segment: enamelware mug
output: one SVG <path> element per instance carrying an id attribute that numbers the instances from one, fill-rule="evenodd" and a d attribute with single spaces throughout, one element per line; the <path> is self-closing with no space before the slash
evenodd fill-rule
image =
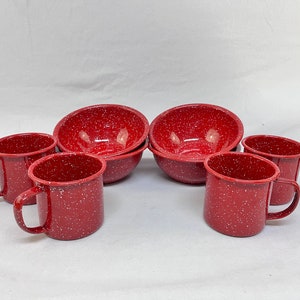
<path id="1" fill-rule="evenodd" d="M 272 162 L 262 157 L 248 153 L 226 152 L 211 155 L 205 160 L 204 165 L 207 171 L 207 177 L 205 198 L 204 205 L 204 218 L 208 225 L 217 231 L 230 236 L 242 237 L 253 236 L 263 230 L 267 220 L 279 219 L 287 216 L 293 212 L 297 206 L 299 201 L 299 186 L 295 181 L 279 178 L 279 168 Z M 294 189 L 294 197 L 290 205 L 281 211 L 275 212 L 269 212 L 269 203 L 273 185 L 274 182 L 279 182 Z"/>
<path id="2" fill-rule="evenodd" d="M 253 135 L 243 139 L 242 143 L 245 152 L 256 154 L 266 158 L 275 163 L 280 168 L 280 178 L 284 178 L 296 181 L 299 173 L 300 157 L 300 143 L 296 141 L 284 137 L 268 135 Z M 287 204 L 293 198 L 294 192 L 293 187 L 284 185 L 280 182 L 276 182 L 274 185 L 270 203 L 273 205 L 280 205 Z"/>
<path id="3" fill-rule="evenodd" d="M 0 194 L 7 202 L 12 203 L 19 194 L 33 186 L 33 182 L 28 176 L 28 168 L 35 160 L 56 152 L 56 140 L 53 136 L 43 133 L 21 133 L 0 138 L 0 175 L 1 189 Z M 35 203 L 35 199 L 33 198 L 27 203 L 30 204 Z"/>
<path id="4" fill-rule="evenodd" d="M 18 196 L 14 202 L 14 212 L 15 218 L 18 224 L 24 231 L 35 234 L 44 233 L 52 238 L 62 240 L 71 240 L 85 237 L 93 233 L 99 229 L 103 222 L 104 215 L 103 206 L 103 176 L 106 166 L 105 160 L 95 155 L 80 153 L 57 153 L 43 158 L 33 163 L 29 168 L 29 177 L 35 182 L 35 186 Z M 34 227 L 27 227 L 24 221 L 22 210 L 23 206 L 29 202 L 32 197 L 36 197 L 39 216 L 40 226 Z"/>

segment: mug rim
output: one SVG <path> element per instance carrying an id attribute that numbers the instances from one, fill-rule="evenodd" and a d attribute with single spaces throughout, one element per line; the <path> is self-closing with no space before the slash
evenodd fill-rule
<path id="1" fill-rule="evenodd" d="M 35 132 L 22 132 L 24 133 L 19 133 L 5 136 L 0 138 L 0 143 L 5 140 L 12 138 L 24 136 L 35 136 L 46 137 L 52 140 L 52 144 L 48 146 L 35 151 L 28 152 L 12 153 L 0 152 L 0 156 L 5 157 L 10 157 L 15 158 L 27 156 L 37 155 L 48 151 L 57 146 L 57 138 L 52 135 L 47 133 Z"/>
<path id="2" fill-rule="evenodd" d="M 45 186 L 56 187 L 70 186 L 72 185 L 81 184 L 93 180 L 99 176 L 103 175 L 107 165 L 105 159 L 96 155 L 82 152 L 60 152 L 62 153 L 57 153 L 51 154 L 37 160 L 31 164 L 28 170 L 28 176 L 36 183 L 37 183 L 41 184 Z M 34 175 L 34 169 L 42 163 L 43 163 L 54 158 L 60 156 L 84 156 L 96 159 L 101 162 L 101 169 L 96 172 L 86 177 L 74 180 L 64 181 L 49 181 L 41 178 Z"/>
<path id="3" fill-rule="evenodd" d="M 298 154 L 275 154 L 261 151 L 254 148 L 248 145 L 247 146 L 247 141 L 248 141 L 255 138 L 272 138 L 277 139 L 284 140 L 288 142 L 296 145 L 300 145 L 297 141 L 286 137 L 274 135 L 270 135 L 259 134 L 255 135 L 251 135 L 244 138 L 241 142 L 243 147 L 248 150 L 256 154 L 267 157 L 273 158 L 290 159 L 295 158 L 299 158 L 300 156 L 300 150 Z"/>
<path id="4" fill-rule="evenodd" d="M 227 152 L 221 152 L 212 154 L 207 157 L 204 162 L 204 166 L 207 172 L 208 173 L 213 175 L 223 180 L 236 183 L 253 184 L 263 184 L 274 181 L 278 178 L 280 174 L 280 170 L 278 166 L 276 164 L 269 160 L 265 158 L 255 154 L 242 152 L 231 152 L 225 151 Z M 274 169 L 274 173 L 273 175 L 266 178 L 260 179 L 244 179 L 232 177 L 223 174 L 218 172 L 209 166 L 209 162 L 211 158 L 218 156 L 225 156 L 223 155 L 230 156 L 245 156 L 252 157 L 265 163 L 273 167 Z"/>

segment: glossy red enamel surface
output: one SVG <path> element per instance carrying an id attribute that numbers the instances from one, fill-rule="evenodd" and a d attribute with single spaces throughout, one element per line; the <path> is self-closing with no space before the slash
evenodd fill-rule
<path id="1" fill-rule="evenodd" d="M 145 140 L 148 134 L 149 126 L 147 119 L 142 113 L 132 108 L 125 106 L 113 104 L 104 104 L 85 107 L 71 113 L 64 117 L 56 126 L 54 130 L 54 136 L 57 137 L 59 147 L 62 151 L 90 153 L 108 157 L 127 153 L 139 147 Z"/>
<path id="2" fill-rule="evenodd" d="M 36 186 L 20 195 L 14 202 L 14 211 L 16 220 L 19 226 L 24 230 L 31 233 L 43 233 L 55 239 L 66 240 L 78 239 L 89 235 L 99 229 L 103 221 L 104 216 L 103 205 L 103 175 L 106 165 L 105 161 L 99 157 L 80 153 L 61 153 L 48 156 L 34 163 L 29 169 L 29 176 L 35 182 Z M 40 226 L 31 228 L 27 227 L 23 219 L 22 211 L 22 207 L 33 195 L 36 195 L 40 222 Z"/>
<path id="3" fill-rule="evenodd" d="M 286 178 L 292 180 L 297 180 L 299 172 L 300 156 L 300 143 L 296 141 L 283 137 L 267 135 L 254 135 L 243 139 L 242 143 L 245 152 L 257 154 L 270 160 L 278 166 L 280 170 L 280 178 Z M 292 187 L 288 187 L 282 183 L 276 182 L 274 185 L 271 200 L 271 205 L 280 205 L 285 204 L 291 201 L 293 197 L 294 193 L 294 189 Z"/>
<path id="4" fill-rule="evenodd" d="M 209 154 L 221 151 L 231 150 L 237 146 L 243 135 L 243 127 L 242 123 L 238 117 L 227 109 L 214 105 L 197 103 L 178 106 L 170 109 L 162 113 L 155 118 L 150 125 L 149 140 L 153 147 L 161 153 L 179 155 L 188 159 L 203 160 Z"/>
<path id="5" fill-rule="evenodd" d="M 104 173 L 103 178 L 104 184 L 116 182 L 128 176 L 136 167 L 139 163 L 142 157 L 144 151 L 149 143 L 145 142 L 137 149 L 125 154 L 111 157 L 107 157 L 105 158 L 107 165 L 107 167 Z"/>
<path id="6" fill-rule="evenodd" d="M 50 154 L 55 153 L 56 149 L 56 140 L 50 135 L 42 133 L 22 133 L 4 137 L 0 139 L 0 180 L 2 188 L 1 193 L 0 193 L 7 202 L 12 203 L 17 196 L 22 192 L 33 186 L 33 182 L 28 176 L 28 167 L 36 160 Z M 32 199 L 31 204 L 35 203 L 35 199 Z"/>
<path id="7" fill-rule="evenodd" d="M 189 160 L 159 152 L 155 149 L 149 145 L 149 150 L 152 151 L 154 157 L 157 164 L 163 172 L 173 179 L 179 182 L 190 184 L 200 184 L 205 183 L 206 175 L 206 171 L 204 167 L 203 161 Z"/>
<path id="8" fill-rule="evenodd" d="M 207 171 L 206 191 L 204 205 L 204 217 L 208 225 L 217 231 L 231 236 L 242 237 L 251 236 L 260 232 L 264 227 L 267 219 L 276 219 L 284 217 L 290 214 L 297 206 L 299 199 L 299 188 L 296 183 L 292 183 L 297 193 L 292 205 L 281 212 L 269 213 L 268 208 L 273 183 L 279 176 L 279 169 L 275 164 L 264 158 L 255 155 L 244 153 L 221 153 L 212 155 L 205 160 L 204 165 Z"/>

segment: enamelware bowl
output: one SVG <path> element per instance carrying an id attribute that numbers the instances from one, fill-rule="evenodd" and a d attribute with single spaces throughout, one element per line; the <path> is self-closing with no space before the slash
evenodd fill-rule
<path id="1" fill-rule="evenodd" d="M 158 115 L 150 124 L 149 137 L 149 141 L 153 148 L 163 154 L 176 156 L 181 160 L 203 161 L 210 154 L 222 151 L 229 151 L 236 147 L 242 138 L 244 130 L 241 120 L 233 113 L 225 108 L 209 104 L 195 103 L 174 107 Z"/>
<path id="2" fill-rule="evenodd" d="M 170 177 L 176 181 L 188 184 L 200 184 L 205 183 L 206 177 L 206 171 L 204 167 L 204 163 L 203 160 L 196 160 L 170 154 L 166 154 L 159 151 L 155 149 L 149 144 L 148 148 L 152 153 L 157 164 L 162 171 Z"/>
<path id="3" fill-rule="evenodd" d="M 149 125 L 148 121 L 144 115 L 135 109 L 123 105 L 111 104 L 100 104 L 82 108 L 70 113 L 60 120 L 55 127 L 53 135 L 57 138 L 60 150 L 67 152 L 81 152 L 90 153 L 107 157 L 124 154 L 138 148 L 147 138 L 149 130 Z"/>
<path id="4" fill-rule="evenodd" d="M 144 150 L 148 147 L 148 143 L 146 140 L 139 148 L 132 151 L 128 153 L 122 155 L 107 157 L 105 158 L 107 166 L 105 171 L 103 175 L 103 180 L 104 184 L 107 184 L 115 182 L 125 178 L 134 170 L 140 161 L 142 157 Z"/>

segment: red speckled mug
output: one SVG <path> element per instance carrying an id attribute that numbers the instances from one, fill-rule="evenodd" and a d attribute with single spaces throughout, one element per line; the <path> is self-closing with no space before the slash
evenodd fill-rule
<path id="1" fill-rule="evenodd" d="M 106 163 L 103 159 L 91 154 L 77 153 L 57 153 L 38 160 L 31 165 L 28 171 L 31 179 L 35 182 L 35 186 L 18 196 L 14 202 L 14 210 L 15 218 L 18 224 L 24 231 L 35 234 L 40 233 L 44 233 L 52 238 L 62 240 L 70 240 L 82 238 L 91 234 L 98 230 L 102 224 L 104 216 L 103 207 L 103 174 L 106 167 Z M 36 196 L 37 200 L 37 205 L 39 214 L 40 226 L 34 227 L 26 227 L 23 217 L 22 208 L 31 198 Z"/>
<path id="2" fill-rule="evenodd" d="M 36 160 L 47 155 L 52 154 L 56 152 L 56 139 L 50 135 L 42 133 L 21 133 L 4 137 L 0 139 L 0 180 L 2 188 L 0 194 L 7 202 L 12 203 L 19 194 L 33 186 L 33 183 L 28 176 L 28 167 Z M 36 199 L 32 198 L 28 204 L 34 204 Z"/>
<path id="3" fill-rule="evenodd" d="M 267 220 L 278 219 L 285 217 L 292 213 L 297 206 L 299 199 L 299 185 L 294 181 L 286 179 L 278 179 L 279 175 L 279 168 L 272 162 L 262 157 L 248 153 L 240 153 L 226 152 L 211 155 L 205 160 L 204 165 L 207 171 L 206 192 L 204 206 L 204 217 L 207 224 L 217 231 L 230 236 L 243 237 L 255 235 L 263 229 Z M 288 186 L 292 186 L 295 192 L 293 200 L 289 206 L 283 210 L 278 212 L 269 212 L 268 208 L 273 185 L 274 182 L 279 182 Z"/>
<path id="4" fill-rule="evenodd" d="M 275 163 L 280 168 L 280 178 L 284 178 L 296 181 L 299 173 L 300 157 L 300 143 L 298 142 L 284 137 L 267 135 L 255 135 L 244 138 L 242 142 L 245 152 L 256 154 L 264 157 Z M 270 202 L 273 205 L 281 205 L 290 202 L 294 194 L 294 189 L 276 181 L 274 185 Z"/>

